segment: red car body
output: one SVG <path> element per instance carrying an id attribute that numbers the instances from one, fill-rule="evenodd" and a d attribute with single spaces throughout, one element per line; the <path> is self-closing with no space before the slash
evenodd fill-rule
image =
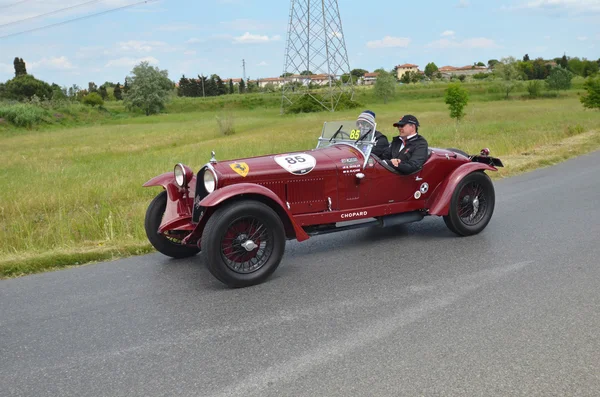
<path id="1" fill-rule="evenodd" d="M 478 233 L 488 223 L 494 205 L 493 186 L 489 198 L 489 186 L 484 179 L 480 183 L 488 192 L 475 197 L 476 183 L 471 194 L 455 193 L 467 176 L 472 175 L 480 179 L 484 171 L 494 171 L 503 163 L 484 152 L 475 156 L 467 156 L 457 150 L 430 148 L 428 160 L 419 171 L 409 175 L 401 175 L 375 156 L 364 152 L 354 145 L 342 142 L 325 147 L 301 152 L 222 161 L 211 160 L 195 175 L 189 167 L 178 165 L 179 183 L 173 173 L 165 173 L 146 182 L 143 186 L 162 186 L 166 194 L 166 205 L 146 214 L 146 227 L 149 239 L 159 251 L 174 257 L 189 256 L 206 249 L 214 251 L 208 262 L 229 261 L 235 248 L 227 248 L 225 241 L 234 241 L 242 256 L 235 264 L 243 260 L 253 262 L 252 251 L 260 252 L 259 241 L 249 238 L 256 230 L 251 229 L 250 223 L 261 224 L 261 211 L 247 220 L 243 220 L 244 209 L 239 207 L 236 224 L 221 227 L 223 236 L 209 243 L 220 247 L 207 247 L 205 231 L 208 222 L 225 206 L 260 204 L 270 208 L 281 222 L 286 239 L 306 240 L 313 235 L 372 225 L 382 226 L 416 221 L 430 215 L 449 217 L 453 196 L 462 201 L 453 205 L 470 204 L 472 210 L 485 200 L 488 219 L 471 231 L 452 230 L 461 235 Z M 231 286 L 247 286 L 263 281 L 279 264 L 280 258 L 270 271 L 244 269 L 240 274 L 235 273 L 236 266 L 209 263 L 209 269 L 220 280 Z M 360 224 L 344 225 L 344 221 L 371 220 Z M 260 243 L 280 238 L 271 234 Z M 212 186 L 210 180 L 214 178 L 214 190 L 210 193 L 205 186 Z M 163 244 L 165 236 L 168 242 L 166 251 Z M 163 243 L 155 244 L 160 238 Z"/>

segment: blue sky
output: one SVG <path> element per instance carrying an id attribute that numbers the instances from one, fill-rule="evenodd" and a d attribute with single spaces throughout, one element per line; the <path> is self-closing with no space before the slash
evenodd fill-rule
<path id="1" fill-rule="evenodd" d="M 169 77 L 175 81 L 184 73 L 188 76 L 217 73 L 223 78 L 242 77 L 242 58 L 246 63 L 246 76 L 252 78 L 278 77 L 283 70 L 290 0 L 215 0 L 207 1 L 161 0 L 54 27 L 9 37 L 5 36 L 135 3 L 140 0 L 0 0 L 0 82 L 14 76 L 13 60 L 16 55 L 26 60 L 28 72 L 43 80 L 65 86 L 76 84 L 85 87 L 90 80 L 100 84 L 106 81 L 122 82 L 135 64 L 143 60 L 169 71 Z M 375 69 L 381 67 L 389 70 L 397 64 L 414 63 L 422 70 L 429 61 L 439 66 L 463 66 L 509 56 L 520 58 L 527 52 L 532 59 L 537 57 L 552 58 L 566 54 L 595 60 L 600 58 L 600 0 L 437 0 L 402 2 L 386 0 L 363 2 L 339 0 L 340 14 L 351 68 Z M 38 18 L 33 17 L 73 6 L 71 9 Z"/>

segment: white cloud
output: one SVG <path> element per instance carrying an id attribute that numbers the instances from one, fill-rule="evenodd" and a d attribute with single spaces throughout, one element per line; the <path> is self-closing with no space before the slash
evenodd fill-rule
<path id="1" fill-rule="evenodd" d="M 551 12 L 563 12 L 565 11 L 575 13 L 593 13 L 600 12 L 600 1 L 596 0 L 535 0 L 524 2 L 515 6 L 508 7 L 507 10 L 537 10 Z"/>
<path id="2" fill-rule="evenodd" d="M 430 43 L 426 46 L 429 47 L 440 49 L 460 48 L 465 49 L 481 49 L 500 48 L 493 40 L 485 38 L 472 38 L 461 41 L 457 41 L 453 39 L 441 39 Z"/>
<path id="3" fill-rule="evenodd" d="M 266 35 L 256 35 L 246 32 L 241 36 L 233 38 L 235 44 L 236 43 L 248 44 L 253 43 L 264 43 L 272 41 L 276 41 L 280 39 L 278 35 L 270 37 Z"/>
<path id="4" fill-rule="evenodd" d="M 589 39 L 585 36 L 580 36 L 576 38 L 578 39 L 577 40 L 581 41 L 585 41 Z"/>
<path id="5" fill-rule="evenodd" d="M 203 42 L 204 40 L 197 38 L 194 37 L 189 39 L 185 42 L 188 44 L 195 44 Z"/>
<path id="6" fill-rule="evenodd" d="M 44 58 L 38 61 L 27 63 L 27 68 L 31 70 L 47 69 L 60 70 L 70 70 L 76 68 L 71 63 L 64 55 L 59 57 Z"/>
<path id="7" fill-rule="evenodd" d="M 382 40 L 378 40 L 372 41 L 367 42 L 367 48 L 381 48 L 404 47 L 408 47 L 411 40 L 410 38 L 397 37 L 385 36 Z"/>
<path id="8" fill-rule="evenodd" d="M 184 55 L 196 55 L 197 51 L 195 50 L 186 50 L 185 52 L 184 50 Z"/>
<path id="9" fill-rule="evenodd" d="M 264 61 L 261 61 L 261 62 L 256 65 L 258 66 L 268 66 L 268 63 Z"/>
<path id="10" fill-rule="evenodd" d="M 459 0 L 458 4 L 455 6 L 458 8 L 465 8 L 469 7 L 470 4 L 469 1 L 465 0 Z"/>
<path id="11" fill-rule="evenodd" d="M 128 57 L 123 57 L 118 59 L 110 60 L 105 66 L 105 68 L 112 67 L 133 67 L 141 62 L 146 61 L 156 66 L 159 62 L 156 58 L 149 56 L 148 57 L 138 58 L 137 59 Z"/>
<path id="12" fill-rule="evenodd" d="M 121 42 L 117 43 L 117 47 L 118 51 L 125 52 L 139 52 L 146 53 L 158 50 L 166 50 L 168 47 L 167 43 L 159 41 L 145 41 L 129 40 L 131 41 Z"/>
<path id="13" fill-rule="evenodd" d="M 548 36 L 544 36 L 544 39 L 549 40 L 551 39 L 551 36 L 547 35 Z"/>
<path id="14" fill-rule="evenodd" d="M 456 35 L 455 34 L 455 32 L 451 30 L 447 30 L 445 31 L 440 35 L 443 37 L 447 37 Z"/>

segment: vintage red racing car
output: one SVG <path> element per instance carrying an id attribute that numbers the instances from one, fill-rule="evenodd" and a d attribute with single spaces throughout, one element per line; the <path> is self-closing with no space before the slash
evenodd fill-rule
<path id="1" fill-rule="evenodd" d="M 409 175 L 403 175 L 371 153 L 376 125 L 357 125 L 355 121 L 336 121 L 325 123 L 316 149 L 305 151 L 232 160 L 217 161 L 213 151 L 211 160 L 195 174 L 187 165 L 176 164 L 174 171 L 160 175 L 146 182 L 144 186 L 161 186 L 165 189 L 150 203 L 145 216 L 145 228 L 149 241 L 160 253 L 175 258 L 190 257 L 204 250 L 208 269 L 220 281 L 231 287 L 242 287 L 261 283 L 275 271 L 283 256 L 286 240 L 293 239 L 304 241 L 311 236 L 369 226 L 385 227 L 422 220 L 426 216 L 442 216 L 449 229 L 461 237 L 480 233 L 491 219 L 495 203 L 494 186 L 484 171 L 495 171 L 503 165 L 499 159 L 489 156 L 489 150 L 483 149 L 479 155 L 469 155 L 457 149 L 430 148 L 427 161 L 419 171 Z"/>

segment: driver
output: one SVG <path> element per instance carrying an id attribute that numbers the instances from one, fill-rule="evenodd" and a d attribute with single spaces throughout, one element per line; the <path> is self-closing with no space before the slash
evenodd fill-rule
<path id="1" fill-rule="evenodd" d="M 392 125 L 398 128 L 399 132 L 399 136 L 393 138 L 392 143 L 383 155 L 382 159 L 396 170 L 402 174 L 410 174 L 417 171 L 422 168 L 428 157 L 428 143 L 418 132 L 419 123 L 416 117 L 412 115 L 405 115 L 398 121 Z"/>
<path id="2" fill-rule="evenodd" d="M 374 128 L 375 124 L 375 113 L 369 110 L 365 110 L 359 115 L 355 125 L 361 130 L 361 135 L 369 130 Z M 389 144 L 388 138 L 379 131 L 375 131 L 375 144 L 372 149 L 371 154 L 381 157 L 385 150 L 388 148 Z"/>

